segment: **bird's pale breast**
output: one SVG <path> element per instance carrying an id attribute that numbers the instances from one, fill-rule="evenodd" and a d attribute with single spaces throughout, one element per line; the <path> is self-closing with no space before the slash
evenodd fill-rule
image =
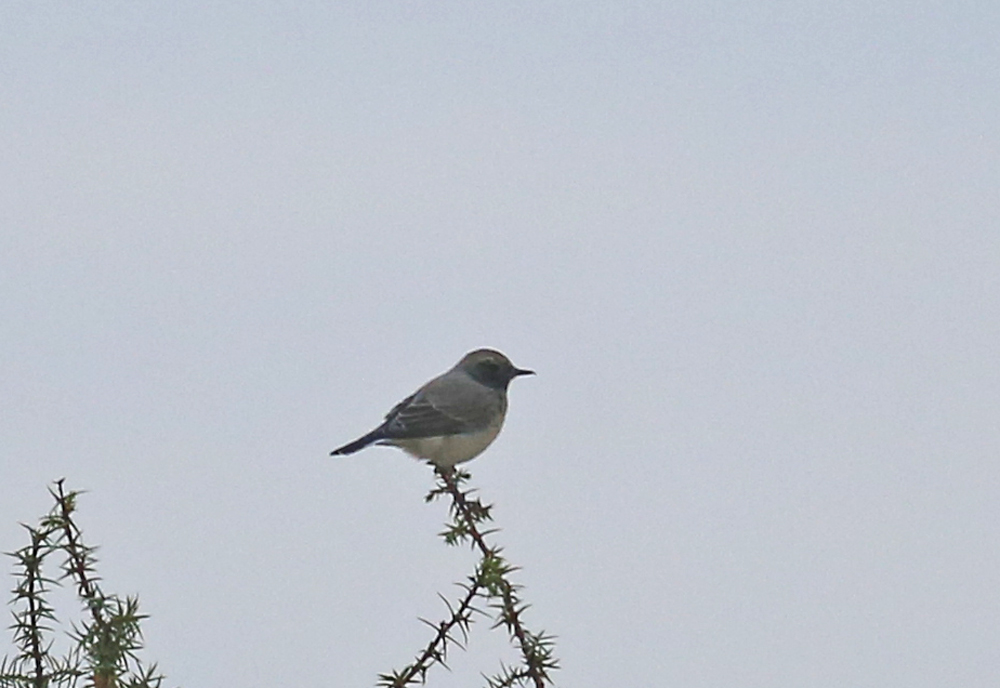
<path id="1" fill-rule="evenodd" d="M 440 467 L 451 467 L 476 457 L 488 447 L 497 436 L 501 428 L 502 422 L 502 421 L 479 432 L 444 436 L 404 439 L 395 439 L 385 442 L 401 448 L 415 457 L 425 459 Z"/>

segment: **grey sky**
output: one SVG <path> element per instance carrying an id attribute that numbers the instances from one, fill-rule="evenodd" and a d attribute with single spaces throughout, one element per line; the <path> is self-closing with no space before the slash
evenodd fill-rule
<path id="1" fill-rule="evenodd" d="M 505 432 L 469 469 L 495 513 L 531 608 L 529 625 L 558 634 L 559 686 L 993 687 L 1000 672 L 1000 181 L 1000 4 L 983 2 L 532 3 L 376 2 L 336 3 L 2 3 L 0 16 L 0 550 L 21 546 L 19 526 L 49 508 L 45 485 L 57 476 L 88 492 L 79 513 L 87 536 L 99 544 L 107 588 L 142 595 L 149 651 L 176 685 L 194 686 L 371 685 L 377 673 L 405 664 L 428 637 L 417 616 L 433 618 L 474 560 L 437 540 L 446 507 L 423 504 L 431 471 L 387 447 L 335 460 L 327 452 L 375 425 L 387 408 L 475 347 L 494 346 L 539 375 L 514 384 Z M 450 673 L 432 673 L 429 686 L 470 686 L 510 653 L 481 623 Z"/>

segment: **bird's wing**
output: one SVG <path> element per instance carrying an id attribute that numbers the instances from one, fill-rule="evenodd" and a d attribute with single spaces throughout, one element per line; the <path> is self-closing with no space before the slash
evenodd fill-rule
<path id="1" fill-rule="evenodd" d="M 469 433 L 486 428 L 495 417 L 497 412 L 502 412 L 502 396 L 466 377 L 443 376 L 430 382 L 417 392 L 398 404 L 389 413 L 383 426 L 386 439 L 410 439 Z"/>

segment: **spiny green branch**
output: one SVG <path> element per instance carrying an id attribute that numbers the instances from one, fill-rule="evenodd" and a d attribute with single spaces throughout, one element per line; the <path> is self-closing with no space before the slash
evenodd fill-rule
<path id="1" fill-rule="evenodd" d="M 141 621 L 147 617 L 138 612 L 138 598 L 102 593 L 96 571 L 95 548 L 84 544 L 82 534 L 73 517 L 79 492 L 64 491 L 63 480 L 59 480 L 49 491 L 55 502 L 51 511 L 41 518 L 37 528 L 25 525 L 30 537 L 30 544 L 10 554 L 15 560 L 15 577 L 18 582 L 13 592 L 14 642 L 18 654 L 0 660 L 0 688 L 74 688 L 81 678 L 87 678 L 87 685 L 96 688 L 159 688 L 164 680 L 154 664 L 145 668 L 136 653 L 142 648 Z M 78 598 L 90 617 L 80 625 L 72 624 L 69 633 L 74 644 L 63 657 L 54 657 L 51 652 L 54 640 L 49 636 L 59 622 L 46 596 L 52 586 L 67 578 L 72 580 Z M 57 579 L 47 578 L 42 571 L 48 556 L 63 554 L 62 575 Z"/>
<path id="2" fill-rule="evenodd" d="M 485 613 L 472 605 L 477 596 L 486 601 L 493 614 L 493 628 L 504 627 L 521 654 L 521 664 L 511 667 L 501 664 L 501 671 L 493 677 L 486 677 L 488 688 L 504 688 L 528 685 L 540 688 L 552 683 L 550 673 L 559 667 L 554 655 L 554 637 L 543 633 L 533 633 L 525 627 L 522 616 L 528 606 L 518 596 L 521 586 L 511 583 L 508 577 L 520 569 L 504 560 L 501 547 L 488 544 L 485 539 L 497 529 L 483 529 L 481 525 L 492 521 L 492 506 L 472 496 L 475 490 L 461 490 L 471 476 L 465 471 L 437 469 L 438 482 L 425 498 L 428 503 L 446 495 L 452 497 L 449 512 L 451 519 L 440 535 L 449 546 L 467 542 L 479 552 L 481 557 L 474 574 L 462 588 L 467 592 L 455 607 L 445 601 L 451 616 L 438 624 L 424 621 L 438 632 L 414 663 L 397 672 L 380 675 L 378 685 L 390 688 L 399 688 L 425 682 L 428 670 L 435 664 L 444 665 L 449 641 L 464 647 L 474 612 Z M 450 633 L 455 626 L 461 630 L 464 642 L 458 642 Z"/>

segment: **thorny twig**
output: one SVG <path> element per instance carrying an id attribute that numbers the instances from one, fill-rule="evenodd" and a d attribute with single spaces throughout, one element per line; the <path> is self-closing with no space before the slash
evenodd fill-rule
<path id="1" fill-rule="evenodd" d="M 502 666 L 501 672 L 493 677 L 486 677 L 489 688 L 507 688 L 528 682 L 536 688 L 542 688 L 551 683 L 549 672 L 558 668 L 558 662 L 553 656 L 553 637 L 541 633 L 535 634 L 525 628 L 521 615 L 529 607 L 517 597 L 520 587 L 510 582 L 506 576 L 518 570 L 501 557 L 502 547 L 488 545 L 485 538 L 495 530 L 480 530 L 480 524 L 492 520 L 491 506 L 469 497 L 473 490 L 462 491 L 461 486 L 471 477 L 468 473 L 452 469 L 435 469 L 440 481 L 427 496 L 427 502 L 447 494 L 453 499 L 450 508 L 452 520 L 441 534 L 447 543 L 452 545 L 468 541 L 482 555 L 475 574 L 464 587 L 466 594 L 455 608 L 446 602 L 452 616 L 438 624 L 427 623 L 438 632 L 414 663 L 395 673 L 379 675 L 379 685 L 391 688 L 401 688 L 426 679 L 427 670 L 435 663 L 445 665 L 447 643 L 451 641 L 462 646 L 449 632 L 458 626 L 466 640 L 472 613 L 481 611 L 471 605 L 477 596 L 484 598 L 495 612 L 494 628 L 504 625 L 520 651 L 524 664 L 513 667 Z"/>

